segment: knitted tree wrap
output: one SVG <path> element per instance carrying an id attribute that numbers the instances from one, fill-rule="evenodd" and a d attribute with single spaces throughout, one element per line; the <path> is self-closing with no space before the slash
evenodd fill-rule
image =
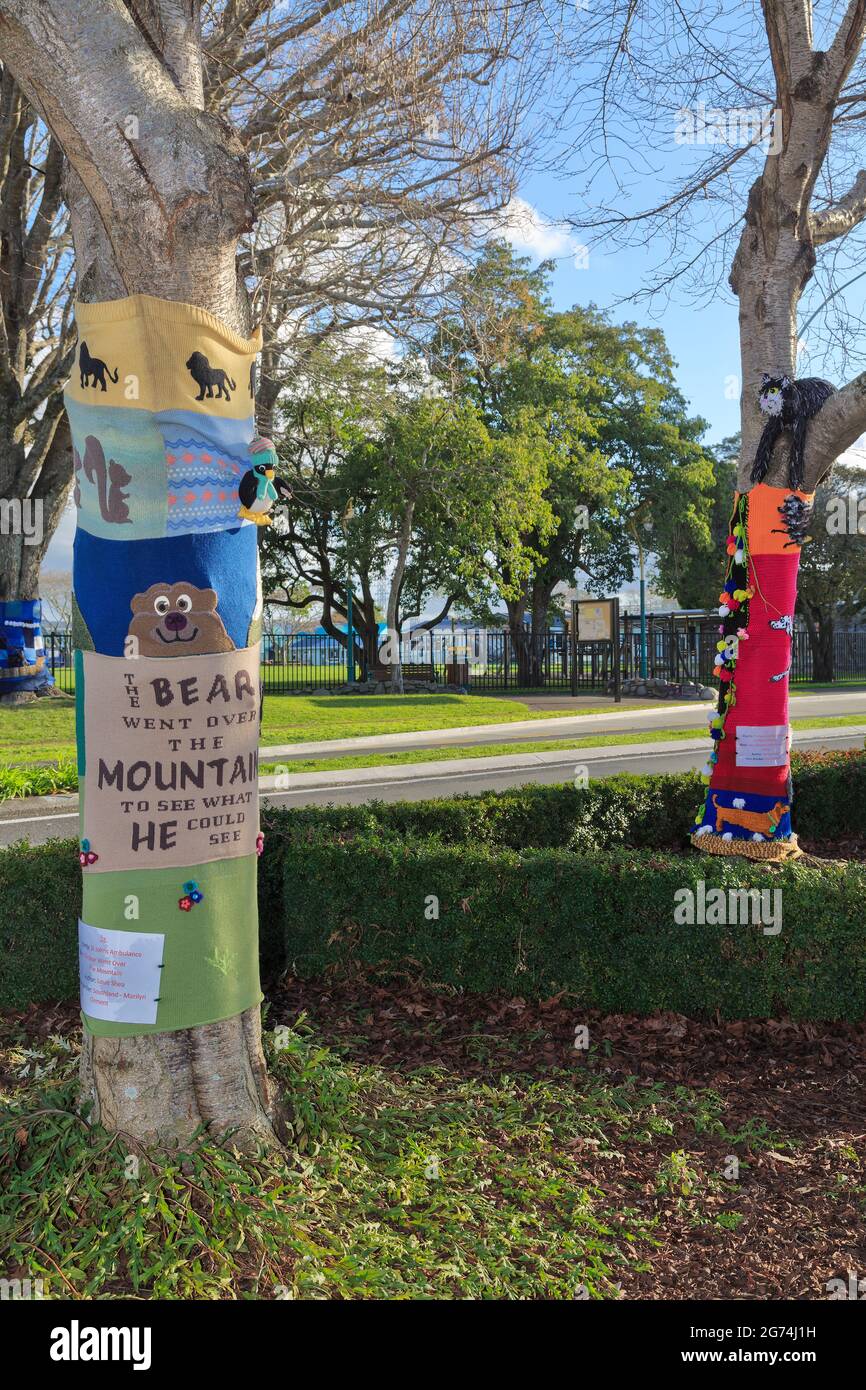
<path id="1" fill-rule="evenodd" d="M 788 708 L 788 679 L 800 549 L 785 520 L 793 499 L 810 502 L 808 495 L 760 483 L 748 493 L 735 496 L 724 586 L 720 595 L 719 658 L 720 693 L 718 711 L 710 727 L 714 746 L 702 779 L 708 784 L 704 805 L 696 815 L 691 841 L 701 851 L 771 861 L 799 854 L 791 826 L 790 734 Z"/>
<path id="2" fill-rule="evenodd" d="M 78 520 L 74 550 L 77 733 L 83 902 L 79 933 L 83 1018 L 91 1033 L 114 1036 L 183 1029 L 231 1017 L 259 1002 L 256 873 L 261 844 L 258 816 L 257 757 L 260 710 L 259 653 L 253 637 L 262 605 L 255 526 L 238 518 L 238 482 L 251 465 L 249 446 L 255 434 L 251 380 L 261 335 L 243 338 L 197 307 L 136 295 L 124 300 L 76 306 L 79 347 L 65 398 L 73 439 Z"/>
<path id="3" fill-rule="evenodd" d="M 693 846 L 702 852 L 723 856 L 740 856 L 755 860 L 780 862 L 784 860 L 799 857 L 802 853 L 797 841 L 797 836 L 793 833 L 783 840 L 759 842 L 740 839 L 725 840 L 721 835 L 710 833 L 701 835 L 691 834 L 690 839 Z"/>

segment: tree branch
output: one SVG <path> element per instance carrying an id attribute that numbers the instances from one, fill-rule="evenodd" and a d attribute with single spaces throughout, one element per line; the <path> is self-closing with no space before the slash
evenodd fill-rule
<path id="1" fill-rule="evenodd" d="M 204 236 L 214 245 L 214 224 L 225 230 L 226 242 L 252 225 L 252 194 L 241 144 L 222 121 L 194 108 L 119 0 L 91 0 L 84 10 L 77 0 L 0 0 L 0 53 L 26 95 L 56 137 L 93 204 L 113 249 L 128 292 L 152 290 L 154 264 L 166 267 L 160 294 L 214 306 L 213 268 L 207 267 L 208 292 L 202 293 L 203 270 L 188 250 Z M 231 244 L 231 282 L 217 297 L 236 298 L 234 252 Z"/>
<path id="2" fill-rule="evenodd" d="M 866 431 L 866 372 L 863 372 L 832 396 L 810 423 L 807 438 L 805 469 L 805 490 L 813 491 L 840 455 Z"/>
<path id="3" fill-rule="evenodd" d="M 847 234 L 866 217 L 866 170 L 860 169 L 850 190 L 834 204 L 827 208 L 811 214 L 810 222 L 813 244 L 820 245 Z"/>

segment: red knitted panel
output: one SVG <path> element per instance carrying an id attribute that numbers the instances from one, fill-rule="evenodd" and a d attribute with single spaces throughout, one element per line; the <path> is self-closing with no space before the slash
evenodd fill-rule
<path id="1" fill-rule="evenodd" d="M 725 737 L 719 744 L 718 757 L 711 782 L 712 788 L 775 795 L 786 788 L 788 771 L 786 767 L 738 767 L 736 763 L 736 730 L 739 725 L 762 726 L 788 724 L 788 677 L 774 682 L 771 677 L 787 671 L 790 663 L 790 639 L 785 631 L 770 628 L 770 620 L 793 614 L 796 597 L 796 586 L 800 549 L 793 548 L 787 555 L 753 555 L 749 571 L 749 583 L 755 593 L 749 604 L 748 637 L 740 641 L 735 672 L 736 703 L 728 713 L 725 724 Z"/>

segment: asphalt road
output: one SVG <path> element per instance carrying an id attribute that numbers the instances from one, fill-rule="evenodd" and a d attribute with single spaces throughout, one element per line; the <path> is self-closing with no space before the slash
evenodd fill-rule
<path id="1" fill-rule="evenodd" d="M 328 785 L 312 785 L 322 774 L 300 774 L 286 791 L 267 790 L 261 795 L 264 803 L 283 806 L 360 804 L 375 799 L 388 801 L 428 799 L 489 790 L 501 790 L 530 783 L 553 784 L 572 779 L 577 764 L 586 765 L 591 778 L 606 777 L 622 772 L 677 772 L 699 767 L 706 761 L 707 741 L 702 738 L 681 749 L 660 745 L 643 745 L 629 749 L 584 749 L 540 756 L 537 762 L 525 753 L 518 765 L 506 766 L 508 758 L 461 760 L 460 767 L 449 763 L 405 765 L 387 769 L 359 769 L 344 773 L 330 773 Z M 71 797 L 35 798 L 33 804 L 9 801 L 0 806 L 0 845 L 8 845 L 22 838 L 37 845 L 55 837 L 75 837 L 79 820 Z M 863 727 L 802 733 L 795 738 L 796 749 L 864 747 Z"/>

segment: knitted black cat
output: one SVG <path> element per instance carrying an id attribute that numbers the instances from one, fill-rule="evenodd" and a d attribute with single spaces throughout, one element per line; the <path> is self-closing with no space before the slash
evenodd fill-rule
<path id="1" fill-rule="evenodd" d="M 804 449 L 807 424 L 835 391 L 835 387 L 820 378 L 806 378 L 792 381 L 788 376 L 774 377 L 764 373 L 759 394 L 759 404 L 761 411 L 769 416 L 759 442 L 751 475 L 752 482 L 761 482 L 768 471 L 774 446 L 784 428 L 791 430 L 791 446 L 789 460 L 789 481 L 792 488 L 801 489 L 804 479 Z"/>

